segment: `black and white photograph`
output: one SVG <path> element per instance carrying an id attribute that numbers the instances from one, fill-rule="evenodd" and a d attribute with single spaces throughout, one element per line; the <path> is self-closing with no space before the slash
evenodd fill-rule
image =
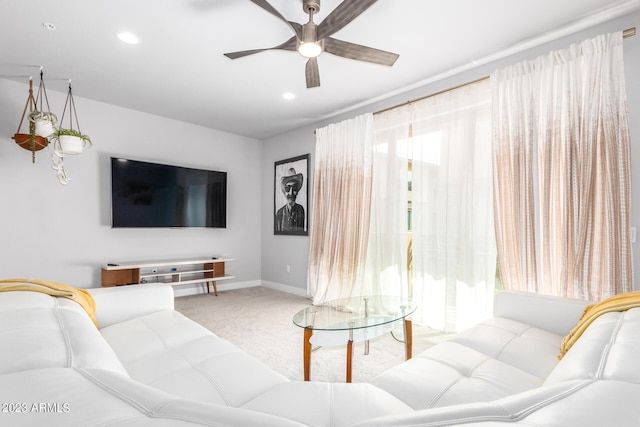
<path id="1" fill-rule="evenodd" d="M 274 235 L 308 235 L 308 182 L 309 154 L 295 157 L 275 162 L 274 179 Z"/>

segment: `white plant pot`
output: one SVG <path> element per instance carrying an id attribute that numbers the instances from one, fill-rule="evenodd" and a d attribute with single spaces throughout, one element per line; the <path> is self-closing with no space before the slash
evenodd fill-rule
<path id="1" fill-rule="evenodd" d="M 35 131 L 36 135 L 46 138 L 53 134 L 54 132 L 54 128 L 52 122 L 49 120 L 42 120 L 40 119 L 35 121 Z"/>
<path id="2" fill-rule="evenodd" d="M 64 155 L 69 155 L 78 154 L 82 153 L 85 145 L 85 142 L 80 138 L 75 136 L 69 135 L 60 135 L 59 138 L 60 145 L 60 149 Z"/>

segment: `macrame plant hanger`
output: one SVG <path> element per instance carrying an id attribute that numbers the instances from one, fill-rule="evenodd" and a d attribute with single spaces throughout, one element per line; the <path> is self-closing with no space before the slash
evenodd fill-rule
<path id="1" fill-rule="evenodd" d="M 29 94 L 20 121 L 17 132 L 15 134 L 12 138 L 20 147 L 32 152 L 32 163 L 35 163 L 35 152 L 44 149 L 48 144 L 48 140 L 44 137 L 35 134 L 35 123 L 29 119 L 29 133 L 19 133 L 28 110 L 30 114 L 37 110 L 36 100 L 33 95 L 33 81 L 32 77 L 29 77 Z"/>
<path id="2" fill-rule="evenodd" d="M 56 172 L 59 182 L 64 185 L 68 184 L 72 180 L 68 177 L 64 168 L 63 160 L 66 154 L 62 147 L 60 140 L 60 135 L 54 139 L 54 152 L 52 156 L 53 168 Z M 71 80 L 69 80 L 67 96 L 60 121 L 60 128 L 63 128 L 64 119 L 67 112 L 67 108 L 69 108 L 69 127 L 66 129 L 75 130 L 80 134 L 81 134 L 75 106 L 75 102 L 73 98 Z M 74 117 L 75 119 L 75 125 L 78 129 L 74 129 Z"/>
<path id="3" fill-rule="evenodd" d="M 81 134 L 81 132 L 77 115 L 74 99 L 72 93 L 72 87 L 71 80 L 69 80 L 68 87 L 68 92 L 67 96 L 61 117 L 60 122 L 60 127 L 63 127 L 63 123 L 66 112 L 69 106 L 69 125 L 68 129 L 75 130 Z M 75 124 L 78 129 L 74 129 L 74 117 L 75 119 Z"/>
<path id="4" fill-rule="evenodd" d="M 37 110 L 30 112 L 29 117 L 30 121 L 36 124 L 35 131 L 37 135 L 47 138 L 53 134 L 54 130 L 53 126 L 57 121 L 56 115 L 51 112 L 43 76 L 43 70 L 41 66 L 40 71 L 40 81 L 37 94 L 35 99 L 35 103 Z M 43 103 L 46 103 L 46 109 L 45 111 Z"/>

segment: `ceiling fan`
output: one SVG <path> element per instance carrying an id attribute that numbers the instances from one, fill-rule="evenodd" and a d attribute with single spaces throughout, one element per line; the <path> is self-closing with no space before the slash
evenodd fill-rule
<path id="1" fill-rule="evenodd" d="M 319 24 L 313 23 L 313 17 L 320 9 L 320 0 L 302 0 L 304 10 L 309 16 L 309 20 L 305 25 L 289 21 L 282 15 L 266 0 L 249 0 L 283 21 L 292 29 L 295 35 L 283 43 L 274 47 L 225 53 L 228 58 L 235 59 L 269 50 L 282 50 L 297 51 L 303 56 L 308 58 L 305 69 L 307 89 L 320 86 L 320 82 L 317 58 L 323 51 L 346 58 L 389 66 L 393 65 L 400 55 L 377 49 L 336 39 L 331 36 L 343 28 L 378 0 L 345 0 L 339 5 Z"/>

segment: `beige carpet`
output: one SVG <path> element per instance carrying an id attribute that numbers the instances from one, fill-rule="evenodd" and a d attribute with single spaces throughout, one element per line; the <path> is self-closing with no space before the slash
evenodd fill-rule
<path id="1" fill-rule="evenodd" d="M 302 352 L 303 348 L 303 329 L 293 324 L 292 319 L 296 312 L 311 305 L 307 298 L 262 287 L 248 288 L 218 292 L 218 298 L 211 294 L 178 297 L 175 301 L 176 310 L 204 326 L 217 335 L 236 345 L 291 380 L 303 380 Z M 370 341 L 370 350 L 368 355 L 364 355 L 364 343 L 354 343 L 353 372 L 353 382 L 368 382 L 377 375 L 387 369 L 404 361 L 404 345 L 388 334 Z M 311 358 L 311 379 L 315 381 L 344 382 L 346 370 L 346 347 L 323 347 L 313 352 Z M 425 327 L 413 324 L 413 354 L 416 355 L 433 345 L 446 339 L 448 335 Z M 395 332 L 402 339 L 402 327 Z"/>

